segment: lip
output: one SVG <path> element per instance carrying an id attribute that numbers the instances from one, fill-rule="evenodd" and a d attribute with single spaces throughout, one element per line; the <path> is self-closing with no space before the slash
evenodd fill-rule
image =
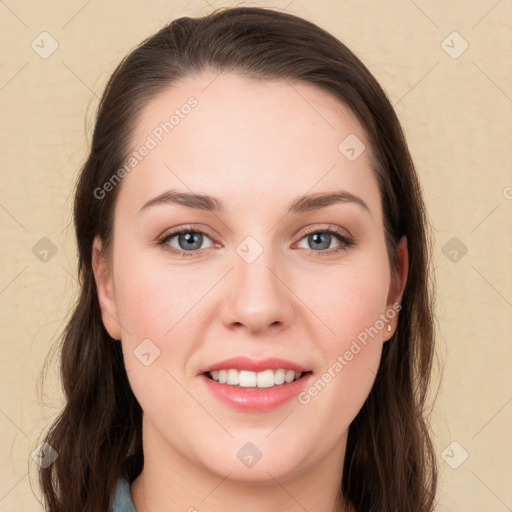
<path id="1" fill-rule="evenodd" d="M 203 374 L 199 376 L 209 391 L 220 401 L 236 409 L 243 411 L 260 412 L 269 411 L 283 405 L 290 400 L 298 395 L 306 387 L 313 377 L 313 373 L 307 373 L 297 380 L 269 388 L 258 388 L 252 387 L 246 388 L 224 384 L 215 381 Z"/>
<path id="2" fill-rule="evenodd" d="M 234 358 L 227 359 L 200 369 L 198 373 L 203 374 L 208 372 L 226 369 L 231 369 L 244 370 L 256 372 L 260 372 L 269 369 L 277 370 L 278 369 L 290 369 L 299 372 L 305 373 L 311 370 L 304 367 L 295 362 L 279 358 L 268 358 L 259 360 L 251 359 L 247 357 L 236 357 Z"/>

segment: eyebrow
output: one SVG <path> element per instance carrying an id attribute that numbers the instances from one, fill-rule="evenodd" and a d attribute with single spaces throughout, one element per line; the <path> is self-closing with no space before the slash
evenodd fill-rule
<path id="1" fill-rule="evenodd" d="M 370 209 L 363 199 L 347 191 L 339 190 L 339 191 L 324 193 L 317 193 L 300 196 L 291 202 L 288 207 L 288 213 L 304 213 L 324 208 L 339 203 L 350 203 L 357 204 L 372 216 Z M 224 211 L 224 206 L 221 200 L 209 195 L 182 192 L 175 190 L 169 190 L 150 200 L 145 203 L 138 213 L 139 214 L 144 210 L 155 205 L 170 204 L 179 205 L 201 210 L 217 212 Z"/>

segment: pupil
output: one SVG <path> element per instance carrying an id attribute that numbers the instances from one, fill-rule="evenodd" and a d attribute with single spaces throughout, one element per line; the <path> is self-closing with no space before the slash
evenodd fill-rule
<path id="1" fill-rule="evenodd" d="M 316 248 L 318 248 L 318 246 L 322 244 L 322 242 L 323 241 L 319 240 L 319 237 L 329 237 L 331 236 L 327 233 L 316 233 L 312 235 L 315 245 Z M 330 239 L 328 238 L 328 240 L 326 246 L 320 248 L 328 248 Z M 326 244 L 325 243 L 325 239 L 323 243 Z"/>
<path id="2" fill-rule="evenodd" d="M 189 244 L 194 244 L 194 240 L 197 245 L 197 240 L 199 240 L 199 243 L 197 247 L 188 247 L 190 250 L 190 248 L 195 249 L 199 249 L 201 246 L 201 236 L 203 236 L 199 233 L 192 233 L 194 234 L 188 233 L 186 233 L 181 235 L 182 239 L 184 238 L 186 243 Z"/>

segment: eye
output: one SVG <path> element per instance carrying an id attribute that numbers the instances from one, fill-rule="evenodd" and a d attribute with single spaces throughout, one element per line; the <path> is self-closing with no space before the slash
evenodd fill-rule
<path id="1" fill-rule="evenodd" d="M 157 241 L 157 245 L 175 254 L 186 256 L 195 256 L 200 250 L 204 249 L 203 244 L 205 237 L 210 238 L 207 234 L 200 230 L 186 226 L 165 235 Z M 173 243 L 173 238 L 176 239 Z M 172 244 L 177 244 L 178 247 Z"/>
<path id="2" fill-rule="evenodd" d="M 342 251 L 355 244 L 340 228 L 335 227 L 334 229 L 329 228 L 320 230 L 318 229 L 310 231 L 303 236 L 300 241 L 305 240 L 309 247 L 301 247 L 322 255 L 328 255 Z M 338 241 L 340 245 L 334 249 L 328 250 L 331 244 L 334 240 Z"/>

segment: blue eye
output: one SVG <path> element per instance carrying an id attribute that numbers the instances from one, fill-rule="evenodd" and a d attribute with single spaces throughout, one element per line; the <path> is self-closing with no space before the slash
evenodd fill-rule
<path id="1" fill-rule="evenodd" d="M 158 240 L 158 245 L 167 250 L 173 253 L 186 256 L 192 256 L 199 252 L 202 248 L 203 237 L 210 238 L 203 232 L 198 230 L 194 230 L 186 227 L 168 234 Z M 178 248 L 172 247 L 169 243 L 173 238 L 177 238 Z"/>
<path id="2" fill-rule="evenodd" d="M 165 235 L 157 241 L 157 245 L 174 254 L 181 256 L 195 256 L 204 249 L 203 244 L 205 237 L 209 239 L 211 238 L 203 231 L 186 226 Z M 311 253 L 326 256 L 343 251 L 355 244 L 340 228 L 333 229 L 320 229 L 312 230 L 301 237 L 300 241 L 306 239 L 313 244 L 305 248 Z M 333 237 L 340 243 L 339 247 L 333 249 L 327 250 L 333 241 Z M 173 246 L 169 243 L 176 237 L 178 247 Z"/>
<path id="3" fill-rule="evenodd" d="M 341 243 L 341 247 L 337 248 L 328 252 L 328 253 L 337 252 L 346 248 L 352 244 L 351 240 L 337 230 L 325 230 L 321 231 L 315 231 L 304 236 L 301 240 L 305 239 L 309 242 L 312 242 L 313 252 L 319 252 L 318 249 L 324 252 L 324 249 L 328 249 L 334 239 Z"/>

